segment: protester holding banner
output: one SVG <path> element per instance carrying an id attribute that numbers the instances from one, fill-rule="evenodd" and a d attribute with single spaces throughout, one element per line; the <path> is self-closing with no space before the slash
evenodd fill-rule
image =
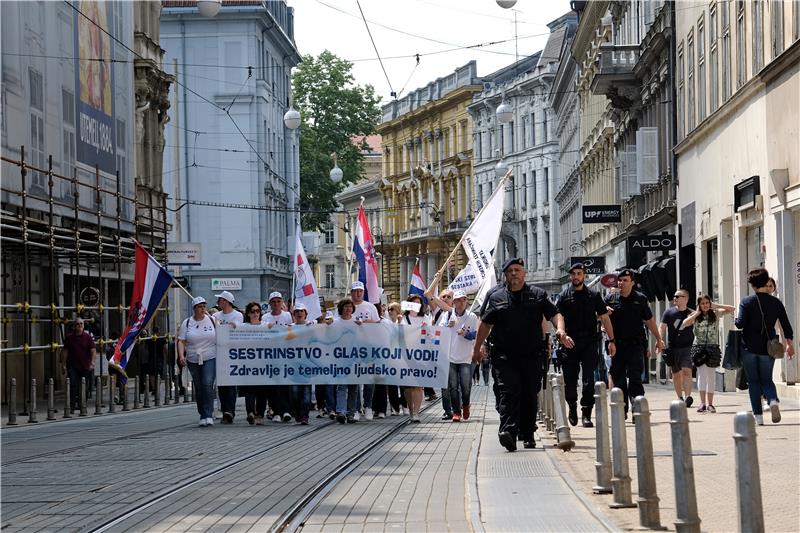
<path id="1" fill-rule="evenodd" d="M 308 425 L 309 421 L 309 413 L 311 405 L 311 385 L 291 385 L 291 408 L 296 421 L 302 425 Z M 308 310 L 305 304 L 301 303 L 296 303 L 292 312 L 294 320 L 294 326 L 306 327 L 314 325 L 314 322 L 307 322 Z"/>
<path id="2" fill-rule="evenodd" d="M 376 306 L 368 301 L 364 300 L 365 291 L 363 282 L 357 281 L 351 285 L 351 299 L 354 306 L 354 319 L 359 323 L 378 323 L 380 319 Z M 365 420 L 372 420 L 373 416 L 372 407 L 372 399 L 374 391 L 374 385 L 370 384 L 364 384 L 363 389 Z M 358 410 L 356 413 L 356 419 L 358 419 Z M 361 406 L 357 405 L 357 411 Z M 358 397 L 360 401 L 360 393 Z"/>
<path id="3" fill-rule="evenodd" d="M 462 418 L 467 421 L 470 416 L 470 397 L 472 382 L 472 355 L 474 341 L 477 333 L 478 319 L 476 315 L 467 309 L 467 297 L 465 292 L 459 289 L 452 294 L 453 310 L 441 314 L 438 325 L 449 328 L 456 333 L 451 335 L 449 358 L 450 363 L 449 370 L 448 388 L 443 394 L 443 398 L 449 396 L 453 412 L 452 417 L 452 422 L 460 422 Z"/>
<path id="4" fill-rule="evenodd" d="M 215 320 L 217 327 L 235 327 L 242 324 L 244 320 L 242 313 L 234 308 L 233 304 L 235 300 L 233 294 L 228 291 L 224 291 L 216 296 L 217 300 L 217 306 L 220 310 L 211 316 Z M 235 411 L 237 396 L 236 386 L 218 386 L 218 392 L 223 424 L 232 424 L 235 416 Z"/>
<path id="5" fill-rule="evenodd" d="M 408 297 L 406 301 L 414 305 L 410 306 L 417 310 L 410 309 L 406 310 L 400 324 L 418 327 L 423 326 L 430 323 L 430 317 L 426 314 L 426 309 L 421 296 L 417 294 L 413 294 Z M 423 398 L 423 387 L 403 387 L 403 391 L 410 414 L 411 423 L 420 423 L 419 415 Z"/>
<path id="6" fill-rule="evenodd" d="M 250 425 L 263 425 L 267 406 L 268 388 L 266 385 L 250 385 L 239 387 L 240 392 L 244 392 L 247 417 L 247 420 Z M 261 306 L 259 302 L 249 302 L 245 308 L 245 318 L 244 327 L 251 327 L 260 326 L 262 316 Z"/>
<path id="7" fill-rule="evenodd" d="M 401 414 L 406 414 L 406 403 L 404 395 L 401 394 L 400 387 L 396 385 L 387 385 L 387 393 L 389 404 L 391 408 L 391 416 L 396 416 Z M 391 302 L 387 308 L 387 315 L 383 317 L 383 321 L 393 324 L 399 324 L 403 314 L 400 302 Z"/>
<path id="8" fill-rule="evenodd" d="M 359 394 L 359 386 L 356 384 L 340 384 L 336 386 L 336 419 L 341 425 L 346 422 L 351 424 L 358 421 L 357 402 L 357 398 Z M 354 319 L 355 306 L 353 302 L 350 298 L 343 298 L 337 304 L 337 316 L 336 321 L 353 321 L 360 325 L 360 321 Z M 363 296 L 363 287 L 361 290 Z M 352 292 L 356 292 L 355 288 Z"/>
<path id="9" fill-rule="evenodd" d="M 177 350 L 179 367 L 188 364 L 194 385 L 194 394 L 198 412 L 200 416 L 200 427 L 213 425 L 213 414 L 214 384 L 216 377 L 216 327 L 214 321 L 206 312 L 206 300 L 202 297 L 196 297 L 192 300 L 193 310 L 193 315 L 182 322 L 177 335 Z"/>
<path id="10" fill-rule="evenodd" d="M 291 421 L 292 417 L 290 413 L 291 397 L 291 387 L 286 385 L 268 385 L 268 391 L 269 405 L 273 415 L 272 421 L 276 423 Z M 291 313 L 286 310 L 281 292 L 274 291 L 269 294 L 269 304 L 270 312 L 262 316 L 261 323 L 271 328 L 274 326 L 289 326 L 293 324 L 294 320 Z"/>

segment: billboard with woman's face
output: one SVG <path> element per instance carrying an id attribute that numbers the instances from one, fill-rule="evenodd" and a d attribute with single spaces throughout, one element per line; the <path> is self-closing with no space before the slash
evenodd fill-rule
<path id="1" fill-rule="evenodd" d="M 75 13 L 75 54 L 79 59 L 76 63 L 76 115 L 78 120 L 77 161 L 93 168 L 96 164 L 102 171 L 114 173 L 116 161 L 115 157 L 113 67 L 113 42 L 109 34 L 111 26 L 111 11 L 114 7 L 110 2 L 90 0 L 82 0 L 75 3 L 81 13 Z"/>

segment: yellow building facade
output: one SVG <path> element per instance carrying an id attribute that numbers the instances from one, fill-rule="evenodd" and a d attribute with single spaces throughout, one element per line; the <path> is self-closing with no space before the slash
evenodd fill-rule
<path id="1" fill-rule="evenodd" d="M 427 284 L 443 264 L 474 216 L 472 203 L 473 169 L 472 122 L 467 109 L 474 95 L 483 89 L 482 80 L 477 77 L 476 63 L 472 61 L 447 76 L 436 80 L 383 107 L 382 121 L 376 128 L 382 139 L 383 177 L 379 186 L 383 199 L 378 245 L 383 251 L 384 288 L 390 300 L 404 298 L 408 293 L 408 286 L 415 262 L 419 259 L 421 273 Z M 464 266 L 466 258 L 460 249 L 445 271 L 442 287 Z"/>

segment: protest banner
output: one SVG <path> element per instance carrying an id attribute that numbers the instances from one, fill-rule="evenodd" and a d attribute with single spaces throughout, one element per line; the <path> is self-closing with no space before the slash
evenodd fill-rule
<path id="1" fill-rule="evenodd" d="M 217 385 L 262 385 L 321 384 L 383 384 L 422 387 L 443 388 L 447 386 L 449 366 L 450 329 L 424 325 L 418 327 L 385 323 L 367 323 L 359 325 L 354 322 L 339 321 L 329 325 L 274 327 L 241 325 L 235 328 L 217 328 Z"/>

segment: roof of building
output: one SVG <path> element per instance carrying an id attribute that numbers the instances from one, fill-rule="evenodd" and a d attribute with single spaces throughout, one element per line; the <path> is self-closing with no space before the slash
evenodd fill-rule
<path id="1" fill-rule="evenodd" d="M 162 0 L 163 7 L 168 8 L 191 7 L 197 7 L 197 0 Z M 258 6 L 263 4 L 263 0 L 222 0 L 222 6 L 238 6 L 253 5 Z"/>

